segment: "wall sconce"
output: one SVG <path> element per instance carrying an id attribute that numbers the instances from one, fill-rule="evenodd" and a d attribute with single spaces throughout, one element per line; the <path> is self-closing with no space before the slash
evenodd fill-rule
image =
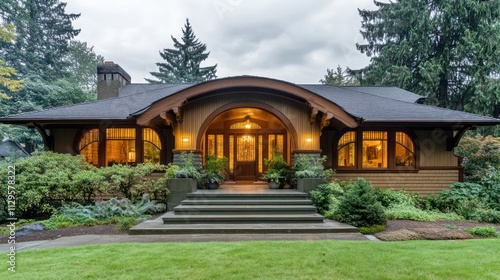
<path id="1" fill-rule="evenodd" d="M 182 140 L 183 143 L 185 143 L 189 142 L 189 138 L 188 137 L 184 137 Z"/>
<path id="2" fill-rule="evenodd" d="M 251 127 L 249 119 L 250 119 L 250 116 L 246 116 L 245 119 L 246 119 L 245 126 L 243 126 L 247 129 L 250 129 Z"/>
<path id="3" fill-rule="evenodd" d="M 306 142 L 308 143 L 312 143 L 312 138 L 306 138 Z"/>

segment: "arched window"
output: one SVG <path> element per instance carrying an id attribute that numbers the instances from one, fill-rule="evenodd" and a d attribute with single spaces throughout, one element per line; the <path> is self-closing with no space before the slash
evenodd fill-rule
<path id="1" fill-rule="evenodd" d="M 144 152 L 144 162 L 150 162 L 155 164 L 159 164 L 160 162 L 161 144 L 160 139 L 157 133 L 152 129 L 148 128 L 144 128 L 143 130 Z"/>
<path id="2" fill-rule="evenodd" d="M 395 148 L 395 166 L 414 166 L 415 158 L 414 160 L 415 153 L 413 141 L 411 139 L 406 133 L 402 132 L 396 132 L 396 136 L 395 139 L 396 143 Z"/>
<path id="3" fill-rule="evenodd" d="M 358 130 L 345 132 L 338 141 L 337 146 L 337 167 L 341 169 L 349 168 L 370 169 L 374 170 L 379 169 L 396 169 L 401 170 L 401 167 L 405 167 L 416 168 L 415 146 L 413 140 L 408 134 L 398 131 L 368 131 Z"/>
<path id="4" fill-rule="evenodd" d="M 337 150 L 338 154 L 338 166 L 351 167 L 355 167 L 356 157 L 356 132 L 350 131 L 344 134 L 339 141 Z"/>
<path id="5" fill-rule="evenodd" d="M 92 129 L 83 134 L 80 140 L 78 148 L 80 154 L 84 157 L 85 161 L 92 164 L 97 166 L 98 164 L 99 136 L 99 129 Z"/>

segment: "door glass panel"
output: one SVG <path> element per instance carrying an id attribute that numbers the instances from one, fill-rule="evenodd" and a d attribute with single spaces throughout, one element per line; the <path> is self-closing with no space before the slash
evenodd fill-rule
<path id="1" fill-rule="evenodd" d="M 230 173 L 233 173 L 234 171 L 234 135 L 229 135 L 229 165 Z"/>
<path id="2" fill-rule="evenodd" d="M 208 155 L 215 155 L 215 135 L 213 134 L 209 134 L 207 137 L 207 149 Z"/>
<path id="3" fill-rule="evenodd" d="M 219 158 L 219 159 L 224 157 L 224 135 L 220 134 L 218 134 L 216 135 L 217 145 L 217 158 Z"/>
<path id="4" fill-rule="evenodd" d="M 261 173 L 263 172 L 263 137 L 264 136 L 260 135 L 258 137 L 258 172 Z"/>
<path id="5" fill-rule="evenodd" d="M 255 137 L 253 136 L 246 135 L 242 136 L 237 136 L 237 161 L 255 161 L 256 156 L 255 153 Z"/>

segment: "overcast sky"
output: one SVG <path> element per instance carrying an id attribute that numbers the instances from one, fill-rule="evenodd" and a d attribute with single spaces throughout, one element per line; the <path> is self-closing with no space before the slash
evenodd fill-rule
<path id="1" fill-rule="evenodd" d="M 357 8 L 374 10 L 373 0 L 316 0 L 312 1 L 258 0 L 170 0 L 66 0 L 67 4 L 66 13 L 81 13 L 80 18 L 73 22 L 75 28 L 80 28 L 81 32 L 77 39 L 85 42 L 106 59 L 117 63 L 130 74 L 134 83 L 145 83 L 144 78 L 151 78 L 149 72 L 158 70 L 155 63 L 162 60 L 158 53 L 161 49 L 174 47 L 170 35 L 180 39 L 182 27 L 188 17 L 198 39 L 206 45 L 211 55 L 201 66 L 217 64 L 217 77 L 222 77 L 242 75 L 252 75 L 276 78 L 295 83 L 317 83 L 326 73 L 326 68 L 336 68 L 339 64 L 344 68 L 348 66 L 354 69 L 366 66 L 370 59 L 356 50 L 355 43 L 364 41 L 359 33 L 361 21 Z"/>

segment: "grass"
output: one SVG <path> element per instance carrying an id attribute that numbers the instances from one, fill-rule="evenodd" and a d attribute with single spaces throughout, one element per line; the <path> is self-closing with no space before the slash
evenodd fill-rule
<path id="1" fill-rule="evenodd" d="M 7 261 L 2 261 L 0 279 L 500 279 L 500 269 L 499 238 L 461 241 L 411 241 L 405 242 L 323 241 L 234 242 L 230 243 L 213 242 L 205 243 L 144 243 L 115 244 L 27 251 L 20 251 L 17 255 L 17 272 L 13 274 L 7 271 Z"/>

